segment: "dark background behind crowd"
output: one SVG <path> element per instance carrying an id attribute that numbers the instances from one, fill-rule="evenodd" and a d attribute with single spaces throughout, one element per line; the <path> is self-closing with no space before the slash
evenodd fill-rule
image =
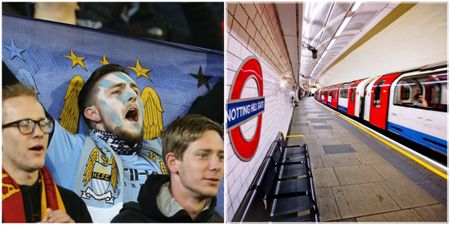
<path id="1" fill-rule="evenodd" d="M 137 2 L 115 3 L 80 2 L 75 13 L 77 25 L 117 32 L 132 34 L 132 35 L 185 44 L 223 51 L 223 11 L 224 7 L 223 3 L 206 2 L 192 3 L 142 3 Z M 2 4 L 3 13 L 30 17 L 34 17 L 35 13 L 35 3 L 11 2 Z"/>

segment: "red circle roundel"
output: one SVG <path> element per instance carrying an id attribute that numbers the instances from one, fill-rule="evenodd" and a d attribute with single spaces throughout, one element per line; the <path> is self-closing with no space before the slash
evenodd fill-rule
<path id="1" fill-rule="evenodd" d="M 230 99 L 227 105 L 227 124 L 231 142 L 234 150 L 238 157 L 239 158 L 244 161 L 249 161 L 255 155 L 260 138 L 262 122 L 262 113 L 264 109 L 263 82 L 261 66 L 257 59 L 252 57 L 245 60 L 238 71 L 231 89 L 230 95 Z M 248 140 L 244 137 L 240 127 L 240 125 L 255 117 L 257 117 L 257 126 L 253 137 Z M 248 79 L 253 79 L 257 85 L 258 96 L 250 98 L 241 98 L 245 83 Z"/>

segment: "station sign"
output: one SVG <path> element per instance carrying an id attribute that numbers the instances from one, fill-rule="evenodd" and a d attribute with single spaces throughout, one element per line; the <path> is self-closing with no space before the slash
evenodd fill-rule
<path id="1" fill-rule="evenodd" d="M 231 87 L 230 96 L 228 100 L 226 114 L 227 128 L 232 146 L 234 151 L 240 160 L 245 161 L 251 160 L 256 153 L 261 134 L 262 122 L 262 114 L 265 108 L 265 99 L 263 93 L 263 76 L 261 67 L 259 61 L 253 57 L 245 59 L 238 70 Z M 257 123 L 255 132 L 251 138 L 247 139 L 243 134 L 241 126 L 255 117 L 257 118 Z M 242 98 L 242 93 L 249 80 L 254 80 L 256 83 L 258 95 L 253 97 L 248 97 Z"/>

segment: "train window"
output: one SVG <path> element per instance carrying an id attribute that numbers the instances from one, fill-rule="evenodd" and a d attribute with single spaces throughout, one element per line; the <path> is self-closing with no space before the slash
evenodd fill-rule
<path id="1" fill-rule="evenodd" d="M 402 78 L 395 87 L 394 104 L 398 105 L 442 111 L 447 111 L 447 73 L 439 73 L 429 74 L 425 74 L 409 77 Z"/>
<path id="2" fill-rule="evenodd" d="M 413 78 L 409 77 L 405 78 L 404 78 L 398 82 L 395 88 L 394 104 L 399 105 L 404 105 L 408 106 L 413 104 L 413 97 L 415 93 L 420 87 L 419 83 Z"/>
<path id="3" fill-rule="evenodd" d="M 375 87 L 374 90 L 373 96 L 374 96 L 373 104 L 375 108 L 380 108 L 381 106 L 381 91 L 382 87 L 385 82 L 383 79 L 382 81 L 378 82 Z"/>
<path id="4" fill-rule="evenodd" d="M 410 86 L 406 86 L 406 87 L 401 89 L 400 98 L 400 100 L 405 101 L 403 100 L 407 100 L 411 98 L 410 94 L 412 90 Z"/>
<path id="5" fill-rule="evenodd" d="M 342 98 L 348 98 L 348 89 L 349 91 L 348 86 L 349 88 L 350 84 L 346 84 L 342 86 L 339 92 L 339 97 Z"/>
<path id="6" fill-rule="evenodd" d="M 423 97 L 422 105 L 418 105 L 421 107 L 425 107 L 435 109 L 441 111 L 447 111 L 447 74 L 441 74 L 437 74 L 429 75 L 420 79 L 418 79 L 421 84 L 425 90 Z"/>
<path id="7" fill-rule="evenodd" d="M 413 82 L 408 82 L 408 80 L 400 80 L 395 87 L 394 96 L 394 104 L 399 105 L 412 103 L 410 99 L 411 99 L 411 95 L 412 87 L 410 87 L 415 85 L 415 83 Z"/>

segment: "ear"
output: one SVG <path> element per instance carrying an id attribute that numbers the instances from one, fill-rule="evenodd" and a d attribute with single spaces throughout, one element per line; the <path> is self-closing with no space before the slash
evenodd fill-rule
<path id="1" fill-rule="evenodd" d="M 94 122 L 99 122 L 101 121 L 101 117 L 97 108 L 93 105 L 90 106 L 85 108 L 84 112 L 84 116 L 88 119 Z"/>
<path id="2" fill-rule="evenodd" d="M 175 153 L 171 152 L 168 152 L 165 157 L 166 165 L 171 174 L 177 174 L 178 172 L 178 160 L 176 158 Z"/>

